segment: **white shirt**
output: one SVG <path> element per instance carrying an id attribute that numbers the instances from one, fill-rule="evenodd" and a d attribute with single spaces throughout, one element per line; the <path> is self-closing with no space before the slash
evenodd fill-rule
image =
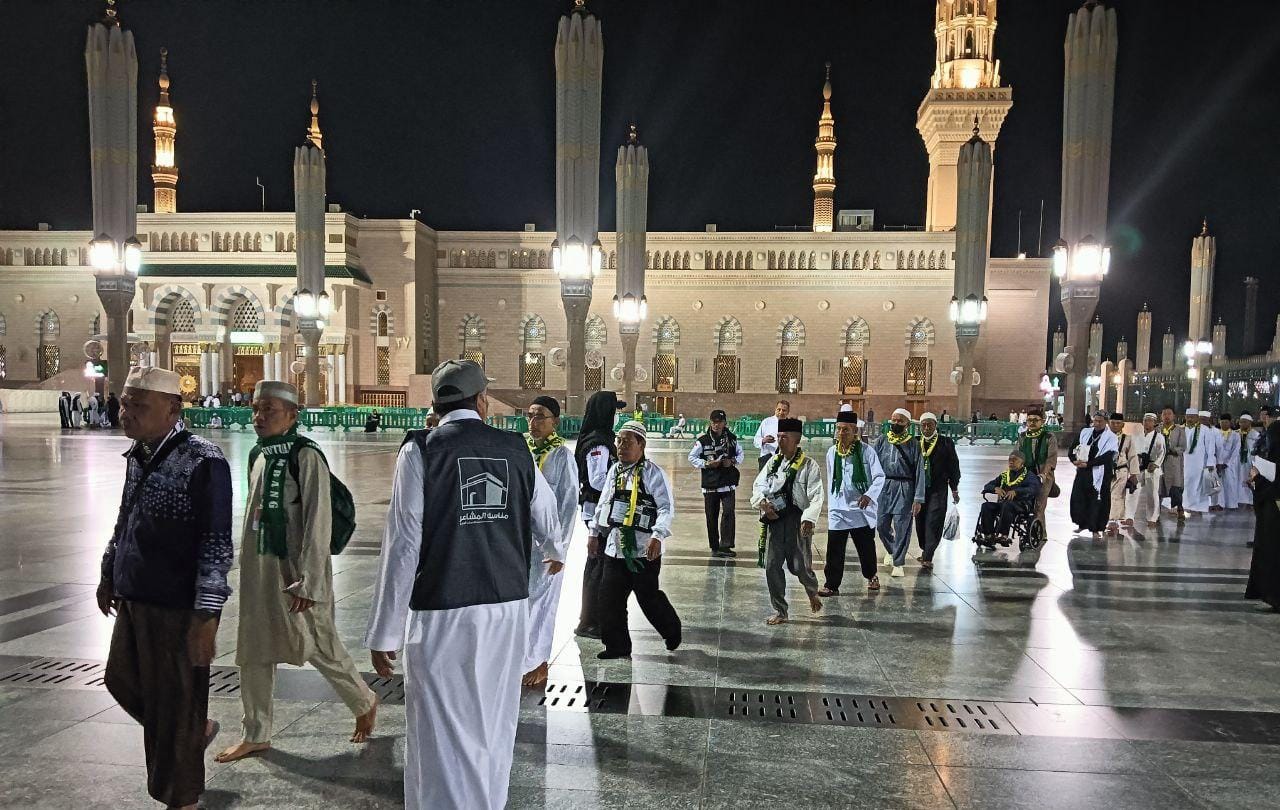
<path id="1" fill-rule="evenodd" d="M 702 455 L 702 446 L 700 442 L 695 441 L 688 456 L 688 460 L 692 467 L 700 470 L 704 468 L 707 462 Z M 735 440 L 735 465 L 741 465 L 744 459 L 744 451 L 740 441 Z M 735 491 L 736 485 L 721 486 L 715 490 L 701 489 L 705 493 L 714 491 L 719 493 Z"/>
<path id="2" fill-rule="evenodd" d="M 875 527 L 877 523 L 877 502 L 885 480 L 883 469 L 875 449 L 865 442 L 859 442 L 859 447 L 868 479 L 868 487 L 863 491 L 854 483 L 852 453 L 843 460 L 841 492 L 831 492 L 828 508 L 828 530 L 845 530 L 870 526 Z M 834 446 L 828 450 L 826 459 L 827 479 L 833 481 L 836 450 Z M 858 503 L 862 495 L 870 497 L 870 504 L 864 509 L 859 507 Z"/>
<path id="3" fill-rule="evenodd" d="M 766 458 L 778 452 L 778 446 L 776 441 L 778 424 L 778 416 L 767 416 L 761 423 L 754 437 L 754 446 L 760 450 L 760 456 Z M 762 440 L 767 436 L 774 436 L 774 441 L 766 443 Z"/>
<path id="4" fill-rule="evenodd" d="M 610 456 L 608 447 L 601 445 L 594 448 L 587 454 L 586 461 L 587 483 L 593 489 L 604 492 L 607 486 L 610 463 Z M 593 516 L 597 503 L 593 501 L 585 501 L 582 505 L 582 518 L 589 528 L 593 523 Z"/>
<path id="5" fill-rule="evenodd" d="M 792 488 L 792 503 L 802 510 L 802 521 L 816 524 L 821 512 L 824 501 L 824 486 L 822 472 L 817 462 L 811 457 L 806 456 L 797 473 Z M 769 497 L 780 493 L 785 483 L 789 463 L 785 459 L 778 464 L 773 475 L 769 475 L 772 461 L 760 470 L 753 484 L 750 505 L 757 509 Z"/>
<path id="6" fill-rule="evenodd" d="M 397 458 L 377 578 L 375 582 L 365 645 L 369 650 L 392 651 L 402 648 L 410 610 L 409 603 L 417 570 L 422 541 L 422 526 L 424 506 L 424 490 L 422 456 L 415 443 L 409 442 L 400 449 Z M 556 544 L 561 536 L 555 495 L 543 475 L 535 467 L 533 496 L 531 500 L 532 558 L 564 560 Z M 481 418 L 475 410 L 459 409 L 446 414 L 440 421 L 441 426 L 453 421 Z"/>
<path id="7" fill-rule="evenodd" d="M 657 509 L 657 513 L 652 532 L 637 531 L 637 552 L 643 555 L 651 537 L 658 540 L 661 548 L 665 546 L 665 541 L 671 534 L 670 529 L 674 515 L 674 504 L 668 479 L 662 468 L 647 459 L 643 459 L 644 468 L 642 475 L 644 491 L 654 499 Z M 619 462 L 609 467 L 606 479 L 608 485 L 602 489 L 602 496 L 589 524 L 589 533 L 599 536 L 608 530 L 603 551 L 605 555 L 616 558 L 623 556 L 619 546 L 620 540 L 620 528 L 609 528 L 609 519 L 616 487 L 616 478 L 623 465 Z M 621 489 L 629 493 L 633 476 L 629 470 L 623 475 Z"/>

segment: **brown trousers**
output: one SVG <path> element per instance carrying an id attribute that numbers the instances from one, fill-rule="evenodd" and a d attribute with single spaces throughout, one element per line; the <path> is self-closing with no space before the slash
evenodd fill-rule
<path id="1" fill-rule="evenodd" d="M 196 803 L 204 788 L 204 758 L 209 682 L 209 667 L 193 667 L 188 654 L 188 634 L 193 611 L 121 600 L 114 627 L 105 675 L 105 686 L 121 707 L 143 727 L 149 794 L 157 801 L 174 808 Z"/>

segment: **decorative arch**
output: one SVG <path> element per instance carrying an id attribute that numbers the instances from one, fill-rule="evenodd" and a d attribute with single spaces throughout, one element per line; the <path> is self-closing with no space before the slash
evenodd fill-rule
<path id="1" fill-rule="evenodd" d="M 605 321 L 598 315 L 593 314 L 587 320 L 585 326 L 585 345 L 587 350 L 601 350 L 607 343 L 607 337 L 608 331 Z"/>
<path id="2" fill-rule="evenodd" d="M 657 354 L 672 354 L 680 344 L 681 336 L 680 325 L 674 316 L 667 315 L 658 319 L 653 328 L 653 342 L 657 348 Z"/>
<path id="3" fill-rule="evenodd" d="M 259 303 L 247 298 L 241 298 L 231 309 L 228 327 L 231 332 L 259 332 L 265 327 L 266 321 L 265 312 Z"/>
<path id="4" fill-rule="evenodd" d="M 727 316 L 721 318 L 713 332 L 716 350 L 718 355 L 736 355 L 741 348 L 743 341 L 743 327 L 736 317 Z"/>
<path id="5" fill-rule="evenodd" d="M 535 313 L 526 315 L 521 319 L 519 327 L 519 338 L 524 352 L 539 350 L 545 345 L 548 335 L 545 320 Z"/>
<path id="6" fill-rule="evenodd" d="M 293 329 L 295 314 L 294 301 L 294 295 L 290 294 L 280 297 L 278 305 L 268 314 L 268 323 L 273 327 L 281 329 Z"/>
<path id="7" fill-rule="evenodd" d="M 180 285 L 165 285 L 155 291 L 148 313 L 148 326 L 153 332 L 160 326 L 170 326 L 170 317 L 177 304 L 181 301 L 188 301 L 192 309 L 196 325 L 200 324 L 201 310 L 198 300 L 191 291 Z"/>
<path id="8" fill-rule="evenodd" d="M 928 317 L 917 317 L 911 321 L 905 333 L 904 343 L 908 348 L 908 356 L 923 356 L 927 355 L 929 348 L 936 343 L 936 331 L 934 325 Z"/>
<path id="9" fill-rule="evenodd" d="M 487 330 L 485 322 L 478 314 L 468 313 L 461 319 L 458 329 L 458 338 L 464 352 L 473 350 L 477 351 L 481 349 L 487 337 Z"/>
<path id="10" fill-rule="evenodd" d="M 384 302 L 376 304 L 371 308 L 369 320 L 370 334 L 376 337 L 381 335 L 381 331 L 379 327 L 379 322 L 385 315 L 386 323 L 386 336 L 395 336 L 395 329 L 394 314 L 390 305 Z"/>
<path id="11" fill-rule="evenodd" d="M 46 342 L 50 339 L 57 339 L 60 335 L 60 318 L 54 309 L 48 308 L 37 315 L 34 326 L 37 343 Z"/>
<path id="12" fill-rule="evenodd" d="M 806 344 L 806 332 L 804 322 L 797 316 L 791 315 L 780 322 L 776 332 L 776 341 L 783 355 L 796 353 Z"/>
<path id="13" fill-rule="evenodd" d="M 870 331 L 868 323 L 861 317 L 847 319 L 843 333 L 843 343 L 846 356 L 851 356 L 862 353 L 870 343 Z"/>
<path id="14" fill-rule="evenodd" d="M 0 337 L 6 336 L 7 331 L 7 322 L 4 314 L 0 311 Z"/>
<path id="15" fill-rule="evenodd" d="M 253 303 L 260 314 L 264 314 L 267 310 L 263 305 L 257 294 L 250 289 L 241 285 L 233 285 L 221 291 L 218 296 L 210 311 L 212 325 L 216 327 L 227 326 L 233 307 L 239 299 L 247 299 Z"/>

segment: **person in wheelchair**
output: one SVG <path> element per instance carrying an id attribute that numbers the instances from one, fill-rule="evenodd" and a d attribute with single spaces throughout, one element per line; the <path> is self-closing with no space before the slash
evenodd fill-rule
<path id="1" fill-rule="evenodd" d="M 1042 484 L 1036 472 L 1028 468 L 1023 453 L 1015 449 L 1008 457 L 1008 468 L 983 487 L 984 501 L 981 506 L 976 542 L 993 547 L 997 543 L 1007 546 L 1011 544 L 1010 532 L 1016 520 L 1023 516 L 1033 513 Z M 995 495 L 995 500 L 987 499 L 987 495 Z"/>

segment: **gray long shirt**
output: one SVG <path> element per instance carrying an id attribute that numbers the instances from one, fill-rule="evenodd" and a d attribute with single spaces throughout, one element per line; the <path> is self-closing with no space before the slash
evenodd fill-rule
<path id="1" fill-rule="evenodd" d="M 925 503 L 926 479 L 918 439 L 913 438 L 899 445 L 892 444 L 886 435 L 881 435 L 875 440 L 874 447 L 885 474 L 885 482 L 878 500 L 878 511 L 880 515 L 905 513 L 910 511 L 912 503 Z"/>

